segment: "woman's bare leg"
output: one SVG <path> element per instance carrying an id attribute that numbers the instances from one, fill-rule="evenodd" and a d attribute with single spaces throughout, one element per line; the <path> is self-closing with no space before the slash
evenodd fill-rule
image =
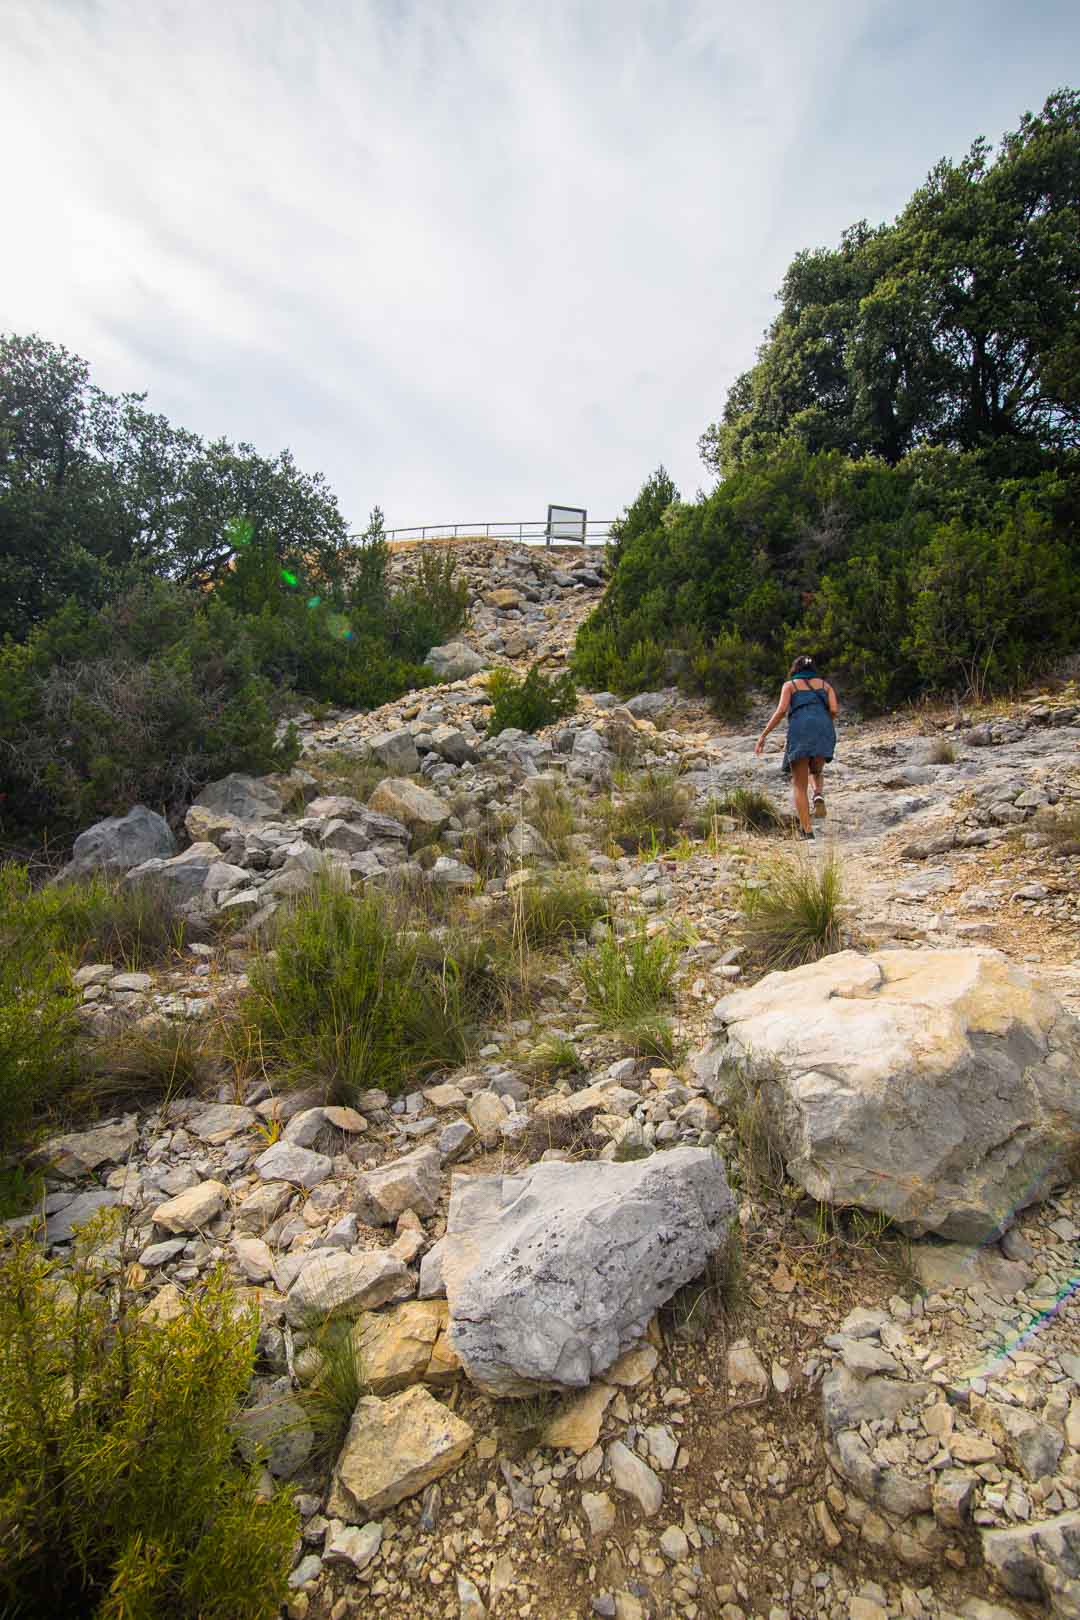
<path id="1" fill-rule="evenodd" d="M 814 798 L 824 798 L 824 779 L 825 759 L 818 755 L 810 763 L 810 773 Z"/>
<path id="2" fill-rule="evenodd" d="M 808 797 L 809 763 L 807 759 L 803 758 L 791 762 L 792 789 L 795 808 L 802 831 L 808 833 L 812 830 Z"/>

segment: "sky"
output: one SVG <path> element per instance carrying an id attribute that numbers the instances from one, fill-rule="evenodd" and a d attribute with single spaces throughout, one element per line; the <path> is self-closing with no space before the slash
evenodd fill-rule
<path id="1" fill-rule="evenodd" d="M 550 501 L 585 506 L 595 519 L 616 516 L 662 462 L 688 498 L 711 483 L 696 446 L 735 378 L 752 364 L 786 266 L 801 248 L 834 244 L 847 224 L 893 218 L 939 156 L 960 156 L 979 133 L 995 141 L 1058 85 L 1080 80 L 1080 7 L 1068 0 L 626 0 L 2 0 L 0 125 L 8 226 L 0 263 L 0 331 L 37 332 L 84 356 L 107 391 L 146 390 L 149 407 L 206 437 L 251 442 L 268 457 L 287 445 L 305 469 L 324 472 L 354 529 L 378 502 L 389 526 L 542 518 Z"/>

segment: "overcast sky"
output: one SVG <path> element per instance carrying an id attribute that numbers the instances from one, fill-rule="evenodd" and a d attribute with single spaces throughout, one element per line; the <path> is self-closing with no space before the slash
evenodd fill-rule
<path id="1" fill-rule="evenodd" d="M 530 0 L 0 0 L 0 149 L 5 154 L 5 244 L 0 255 L 0 329 L 40 333 L 84 355 L 107 390 L 147 389 L 151 407 L 206 436 L 249 440 L 267 455 L 289 445 L 305 467 L 324 471 L 354 526 L 379 502 L 390 525 L 541 517 L 549 500 L 585 505 L 598 518 L 616 514 L 661 460 L 688 496 L 708 480 L 695 446 L 734 377 L 751 363 L 786 264 L 801 247 L 834 243 L 847 223 L 893 217 L 939 155 L 959 156 L 979 132 L 995 140 L 1058 85 L 1080 79 L 1080 6 L 1068 0 Z"/>

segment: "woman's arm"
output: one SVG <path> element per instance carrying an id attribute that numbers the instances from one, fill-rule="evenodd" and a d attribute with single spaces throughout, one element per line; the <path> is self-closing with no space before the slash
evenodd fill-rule
<path id="1" fill-rule="evenodd" d="M 777 726 L 787 713 L 790 705 L 792 687 L 790 682 L 785 682 L 782 688 L 778 704 L 755 745 L 754 753 L 759 755 L 763 752 L 764 742 L 773 729 Z"/>
<path id="2" fill-rule="evenodd" d="M 835 719 L 838 714 L 838 701 L 834 690 L 830 684 L 826 683 L 826 687 L 830 716 Z"/>

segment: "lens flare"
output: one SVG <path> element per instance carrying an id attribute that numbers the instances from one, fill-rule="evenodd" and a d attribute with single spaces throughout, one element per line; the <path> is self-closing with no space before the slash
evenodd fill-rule
<path id="1" fill-rule="evenodd" d="M 280 571 L 280 576 L 285 583 L 291 587 L 295 588 L 299 583 L 298 576 L 283 568 Z"/>

